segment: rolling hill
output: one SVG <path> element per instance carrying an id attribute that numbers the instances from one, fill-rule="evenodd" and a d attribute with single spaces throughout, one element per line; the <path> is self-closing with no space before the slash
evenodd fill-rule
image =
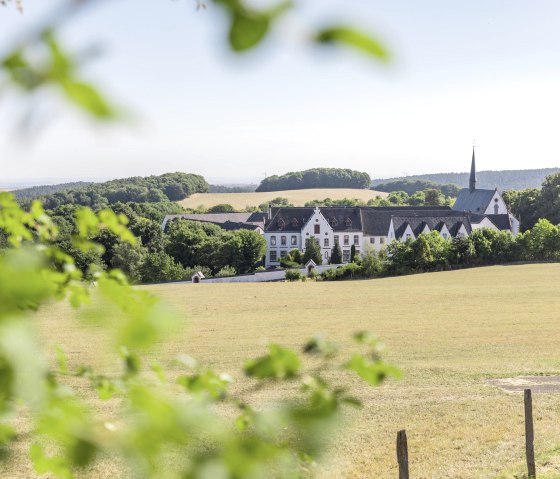
<path id="1" fill-rule="evenodd" d="M 551 174 L 560 173 L 560 168 L 545 168 L 543 169 L 509 170 L 493 171 L 495 170 L 477 171 L 477 187 L 484 189 L 492 189 L 497 187 L 501 190 L 515 189 L 516 190 L 528 188 L 540 188 L 543 181 L 546 176 Z M 468 187 L 469 176 L 469 172 L 459 173 L 443 173 L 427 174 L 390 178 L 372 180 L 372 187 L 385 183 L 401 180 L 424 180 L 431 181 L 438 184 L 455 184 L 462 187 Z"/>
<path id="2" fill-rule="evenodd" d="M 235 193 L 197 193 L 179 202 L 181 206 L 194 209 L 200 206 L 208 208 L 220 204 L 230 204 L 236 209 L 242 209 L 248 206 L 258 206 L 263 203 L 268 202 L 275 198 L 280 197 L 287 198 L 289 202 L 297 206 L 303 206 L 306 202 L 314 200 L 322 200 L 326 198 L 337 199 L 358 199 L 366 202 L 371 199 L 377 196 L 386 197 L 387 193 L 364 189 L 352 189 L 334 188 L 332 189 L 307 189 L 265 192 Z"/>

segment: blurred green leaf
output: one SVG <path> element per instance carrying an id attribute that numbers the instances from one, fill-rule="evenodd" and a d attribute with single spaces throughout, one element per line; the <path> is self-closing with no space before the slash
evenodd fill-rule
<path id="1" fill-rule="evenodd" d="M 262 41 L 269 28 L 269 19 L 264 15 L 253 12 L 249 13 L 241 12 L 236 11 L 233 15 L 229 35 L 230 44 L 233 50 L 239 52 L 247 50 L 252 48 Z"/>
<path id="2" fill-rule="evenodd" d="M 393 377 L 398 379 L 401 377 L 401 373 L 399 369 L 395 367 L 378 360 L 371 360 L 359 354 L 355 354 L 352 358 L 346 365 L 347 369 L 354 371 L 363 379 L 372 386 L 378 386 L 388 377 Z"/>
<path id="3" fill-rule="evenodd" d="M 269 354 L 256 359 L 250 360 L 246 362 L 244 367 L 245 373 L 249 376 L 261 379 L 276 379 L 293 378 L 298 374 L 301 367 L 301 361 L 299 357 L 296 353 L 277 344 L 269 344 Z"/>
<path id="4" fill-rule="evenodd" d="M 68 99 L 75 104 L 95 117 L 101 120 L 106 120 L 113 119 L 117 117 L 116 111 L 94 86 L 83 82 L 66 79 L 61 85 Z"/>
<path id="5" fill-rule="evenodd" d="M 4 424 L 0 423 L 0 446 L 6 445 L 15 439 L 17 435 L 15 429 L 11 426 Z"/>
<path id="6" fill-rule="evenodd" d="M 375 58 L 385 63 L 390 60 L 390 56 L 389 52 L 383 44 L 378 40 L 367 34 L 353 28 L 342 26 L 334 26 L 322 30 L 316 34 L 315 41 L 321 44 L 339 44 L 350 47 Z"/>
<path id="7" fill-rule="evenodd" d="M 203 393 L 213 399 L 220 400 L 225 398 L 227 394 L 227 388 L 232 381 L 231 377 L 224 375 L 219 375 L 210 370 L 188 376 L 182 376 L 177 379 L 177 383 L 181 385 L 191 393 Z"/>

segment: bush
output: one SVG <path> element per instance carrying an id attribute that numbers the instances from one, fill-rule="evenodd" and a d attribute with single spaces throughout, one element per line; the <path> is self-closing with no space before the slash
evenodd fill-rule
<path id="1" fill-rule="evenodd" d="M 291 269 L 286 271 L 285 278 L 287 281 L 293 282 L 302 280 L 304 277 L 299 271 L 294 269 Z"/>
<path id="2" fill-rule="evenodd" d="M 216 273 L 215 277 L 220 277 L 235 276 L 236 274 L 236 269 L 230 266 L 225 266 Z"/>

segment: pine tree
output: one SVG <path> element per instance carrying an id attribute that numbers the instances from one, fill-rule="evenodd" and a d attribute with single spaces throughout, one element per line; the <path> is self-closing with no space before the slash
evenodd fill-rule
<path id="1" fill-rule="evenodd" d="M 339 244 L 338 241 L 336 241 L 331 253 L 330 262 L 332 264 L 341 264 L 342 262 L 342 252 Z"/>
<path id="2" fill-rule="evenodd" d="M 308 262 L 311 259 L 318 265 L 322 264 L 322 260 L 321 249 L 319 243 L 315 237 L 310 238 L 306 239 L 305 246 L 305 252 L 303 256 L 303 260 L 304 264 Z"/>

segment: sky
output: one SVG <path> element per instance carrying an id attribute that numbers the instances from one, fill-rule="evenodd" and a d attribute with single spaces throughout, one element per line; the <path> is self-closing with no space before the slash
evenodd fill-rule
<path id="1" fill-rule="evenodd" d="M 560 167 L 560 143 L 557 139 L 560 94 L 560 3 L 556 0 L 472 0 L 454 3 L 447 0 L 296 0 L 296 7 L 281 20 L 261 47 L 240 57 L 227 49 L 225 17 L 210 0 L 207 9 L 197 11 L 193 0 L 104 0 L 76 17 L 59 32 L 64 44 L 77 53 L 95 47 L 101 53 L 83 67 L 83 78 L 92 81 L 127 114 L 121 122 L 99 125 L 62 102 L 57 92 L 48 91 L 30 98 L 0 89 L 0 184 L 24 180 L 102 179 L 180 171 L 198 173 L 215 182 L 259 181 L 263 176 L 316 167 L 345 167 L 368 172 L 373 178 L 469 170 L 472 145 L 476 141 L 477 167 L 482 170 Z M 335 22 L 358 27 L 381 39 L 393 54 L 387 67 L 345 49 L 320 49 L 307 41 L 312 31 Z M 21 15 L 13 8 L 0 8 L 0 55 L 62 0 L 24 0 L 25 10 Z M 31 107 L 41 127 L 32 134 L 22 135 L 18 126 Z"/>

